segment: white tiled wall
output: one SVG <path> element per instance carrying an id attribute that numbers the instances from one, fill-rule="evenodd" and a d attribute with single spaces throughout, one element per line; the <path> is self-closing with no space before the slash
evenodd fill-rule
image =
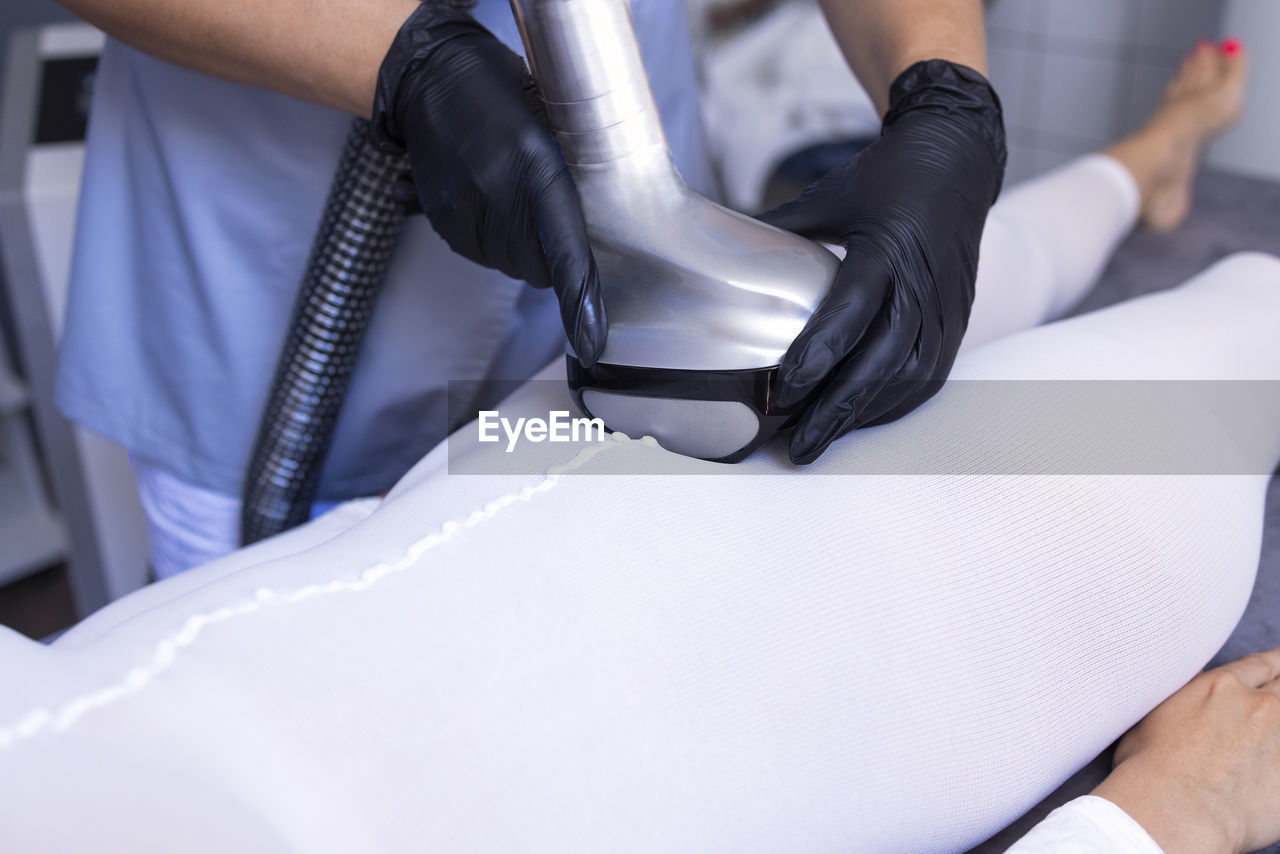
<path id="1" fill-rule="evenodd" d="M 1029 177 L 1069 158 L 1096 149 L 1136 127 L 1158 100 L 1166 82 L 1198 40 L 1218 38 L 1223 10 L 1223 0 L 994 0 L 988 12 L 990 73 L 1004 103 L 1010 142 L 1010 180 Z"/>

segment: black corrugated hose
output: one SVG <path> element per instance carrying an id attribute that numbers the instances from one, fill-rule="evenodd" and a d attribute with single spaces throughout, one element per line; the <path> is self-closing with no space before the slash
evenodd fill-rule
<path id="1" fill-rule="evenodd" d="M 245 546 L 307 521 L 321 471 L 366 328 L 407 215 L 418 208 L 406 157 L 381 153 L 369 142 L 368 123 L 359 119 L 354 121 L 332 183 L 295 306 L 286 342 L 277 368 L 248 469 L 242 497 L 241 540 Z"/>

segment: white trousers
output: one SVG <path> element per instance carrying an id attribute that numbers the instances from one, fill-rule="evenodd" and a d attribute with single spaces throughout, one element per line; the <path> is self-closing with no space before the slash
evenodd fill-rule
<path id="1" fill-rule="evenodd" d="M 775 447 L 729 470 L 630 440 L 590 447 L 526 443 L 521 453 L 547 474 L 452 476 L 446 447 L 429 454 L 379 505 L 322 520 L 123 600 L 44 650 L 0 634 L 0 658 L 9 674 L 0 704 L 0 838 L 23 850 L 243 851 L 747 851 L 962 852 L 1038 801 L 1204 666 L 1242 614 L 1256 572 L 1266 475 L 1280 457 L 1280 401 L 1207 413 L 1204 446 L 1229 440 L 1255 474 L 869 476 L 850 474 L 883 454 L 931 452 L 965 398 L 950 385 L 904 421 L 843 437 L 813 466 L 796 470 Z M 1234 255 L 1177 289 L 1025 332 L 1084 291 L 1134 217 L 1135 192 L 1115 162 L 1091 157 L 1008 195 L 992 219 L 989 241 L 1018 237 L 1018 256 L 986 252 L 970 348 L 956 363 L 956 379 L 1280 380 L 1280 259 Z M 567 407 L 563 382 L 529 383 L 501 407 L 512 418 Z M 1104 410 L 1065 411 L 1062 428 L 1159 435 L 1163 422 L 1112 423 Z M 454 470 L 502 460 L 502 446 L 469 444 L 470 424 L 452 437 Z M 1016 413 L 984 412 L 997 449 Z M 217 818 L 191 833 L 192 808 Z M 669 476 L 623 474 L 642 463 Z M 56 781 L 56 798 L 30 781 Z"/>
<path id="2" fill-rule="evenodd" d="M 1064 169 L 1006 192 L 989 215 L 982 245 L 974 311 L 965 342 L 966 349 L 1043 322 L 1064 312 L 1091 288 L 1113 250 L 1133 225 L 1137 211 L 1137 191 L 1124 169 L 1109 158 L 1095 156 L 1079 160 Z M 140 497 L 147 517 L 151 563 L 157 578 L 167 578 L 225 555 L 239 546 L 240 497 L 204 488 L 134 455 Z M 328 510 L 332 504 L 317 507 L 313 516 Z"/>
<path id="3" fill-rule="evenodd" d="M 161 466 L 131 455 L 137 488 L 146 519 L 150 563 L 156 579 L 165 579 L 228 554 L 240 546 L 240 497 L 211 490 L 185 480 Z M 316 502 L 312 507 L 312 519 L 334 507 L 336 502 Z"/>

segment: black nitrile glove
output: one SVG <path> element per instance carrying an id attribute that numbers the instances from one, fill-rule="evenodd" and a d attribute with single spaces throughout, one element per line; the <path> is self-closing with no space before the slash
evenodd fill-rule
<path id="1" fill-rule="evenodd" d="M 760 217 L 767 222 L 812 238 L 845 245 L 848 253 L 830 293 L 784 356 L 774 391 L 778 406 L 795 404 L 815 394 L 798 421 L 790 441 L 789 454 L 794 463 L 811 463 L 838 437 L 855 428 L 890 421 L 907 414 L 934 394 L 949 373 L 967 325 L 973 298 L 980 239 L 987 213 L 1000 191 L 1006 158 L 1001 106 L 987 79 L 974 70 L 941 59 L 913 64 L 894 81 L 881 136 L 867 148 L 804 191 L 798 198 Z"/>
<path id="2" fill-rule="evenodd" d="M 384 59 L 379 75 L 372 126 L 374 139 L 383 150 L 408 152 L 419 198 L 430 223 L 453 250 L 471 260 L 538 287 L 553 287 L 559 300 L 565 331 L 580 360 L 589 367 L 603 350 L 607 328 L 597 272 L 576 190 L 560 149 L 548 127 L 543 106 L 524 62 L 460 7 L 438 1 L 423 3 L 405 22 Z"/>

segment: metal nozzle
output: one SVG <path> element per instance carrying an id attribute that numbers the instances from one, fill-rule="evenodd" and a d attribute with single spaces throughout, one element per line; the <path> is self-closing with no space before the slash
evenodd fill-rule
<path id="1" fill-rule="evenodd" d="M 578 189 L 601 280 L 610 333 L 597 370 L 570 371 L 580 403 L 614 429 L 651 434 L 676 451 L 682 436 L 662 436 L 636 422 L 641 412 L 657 412 L 661 406 L 616 405 L 613 419 L 605 411 L 620 393 L 666 399 L 667 394 L 654 394 L 654 374 L 627 374 L 628 368 L 692 373 L 691 382 L 713 373 L 773 370 L 829 289 L 840 263 L 835 256 L 819 245 L 717 205 L 686 187 L 674 166 L 649 85 L 625 0 L 511 0 L 532 71 Z M 685 443 L 697 457 L 728 458 L 739 448 L 710 454 L 738 441 L 707 436 Z M 672 418 L 676 433 L 714 433 L 723 419 L 711 414 L 706 419 Z M 581 394 L 606 373 L 615 380 L 612 390 Z M 747 403 L 759 416 L 767 406 L 767 399 Z M 688 414 L 690 397 L 684 398 L 678 408 Z M 705 412 L 729 412 L 721 405 Z"/>

